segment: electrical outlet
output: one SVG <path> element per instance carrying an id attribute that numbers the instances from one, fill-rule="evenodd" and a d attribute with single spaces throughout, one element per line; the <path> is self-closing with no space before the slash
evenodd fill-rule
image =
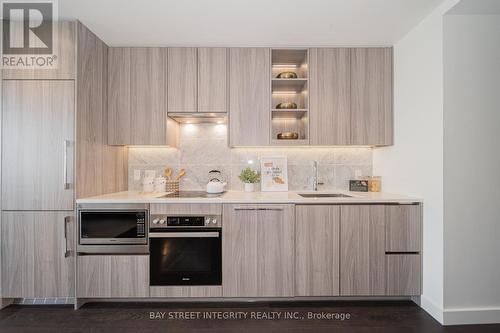
<path id="1" fill-rule="evenodd" d="M 137 181 L 141 180 L 141 170 L 134 170 L 133 177 L 134 181 Z"/>

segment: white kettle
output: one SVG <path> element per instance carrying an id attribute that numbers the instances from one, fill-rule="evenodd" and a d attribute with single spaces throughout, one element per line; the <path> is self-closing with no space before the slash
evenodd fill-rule
<path id="1" fill-rule="evenodd" d="M 215 194 L 218 193 L 222 193 L 225 191 L 225 187 L 227 184 L 226 182 L 222 182 L 218 180 L 212 180 L 208 182 L 206 188 L 206 192 L 209 193 Z"/>
<path id="2" fill-rule="evenodd" d="M 228 184 L 223 179 L 222 173 L 218 170 L 211 170 L 209 173 L 209 181 L 207 184 L 206 188 L 206 192 L 209 193 L 213 194 L 222 193 L 225 191 L 225 186 Z"/>

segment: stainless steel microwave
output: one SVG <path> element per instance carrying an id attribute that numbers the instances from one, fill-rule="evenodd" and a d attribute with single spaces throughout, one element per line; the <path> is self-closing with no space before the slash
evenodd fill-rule
<path id="1" fill-rule="evenodd" d="M 147 252 L 147 230 L 149 215 L 148 205 L 144 204 L 83 204 L 78 206 L 78 243 L 77 252 L 100 253 L 142 253 Z"/>

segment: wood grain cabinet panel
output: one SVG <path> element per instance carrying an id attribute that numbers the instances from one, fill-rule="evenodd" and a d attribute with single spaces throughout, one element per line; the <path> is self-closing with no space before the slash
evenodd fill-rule
<path id="1" fill-rule="evenodd" d="M 270 51 L 268 48 L 230 48 L 230 73 L 229 77 L 230 85 L 229 142 L 230 146 L 262 146 L 269 145 L 270 140 Z"/>
<path id="2" fill-rule="evenodd" d="M 350 82 L 350 50 L 347 48 L 312 48 L 310 52 L 310 136 L 312 145 L 349 145 L 351 141 Z"/>
<path id="3" fill-rule="evenodd" d="M 386 295 L 391 296 L 404 296 L 421 295 L 421 256 L 418 254 L 392 254 L 387 256 L 387 286 Z"/>
<path id="4" fill-rule="evenodd" d="M 74 81 L 58 80 L 4 80 L 3 85 L 3 111 L 2 134 L 4 139 L 2 143 L 2 210 L 73 210 L 73 172 L 74 140 Z"/>
<path id="5" fill-rule="evenodd" d="M 76 84 L 78 88 L 76 111 L 76 140 L 75 177 L 75 187 L 76 199 L 81 198 L 126 190 L 128 174 L 128 148 L 121 146 L 108 146 L 108 112 L 107 105 L 108 99 L 107 95 L 108 69 L 108 46 L 81 23 L 77 21 L 77 42 L 78 72 Z"/>
<path id="6" fill-rule="evenodd" d="M 340 238 L 340 206 L 316 205 L 301 205 L 296 207 L 295 244 L 295 296 L 339 296 Z"/>
<path id="7" fill-rule="evenodd" d="M 222 240 L 223 262 L 223 297 L 287 297 L 294 295 L 294 205 L 224 205 L 223 212 L 224 224 Z"/>
<path id="8" fill-rule="evenodd" d="M 168 48 L 168 112 L 174 113 L 185 112 L 190 113 L 198 111 L 197 99 L 198 91 L 198 71 L 197 48 Z"/>
<path id="9" fill-rule="evenodd" d="M 77 257 L 77 272 L 78 276 L 77 297 L 86 298 L 117 297 L 115 298 L 128 297 L 149 297 L 149 256 L 145 255 L 86 255 Z"/>
<path id="10" fill-rule="evenodd" d="M 76 26 L 75 22 L 63 21 L 58 21 L 55 32 L 57 39 L 55 46 L 54 55 L 57 57 L 55 69 L 2 69 L 4 79 L 18 79 L 29 80 L 34 79 L 39 80 L 62 79 L 71 80 L 75 79 L 76 73 L 75 51 L 76 39 Z M 22 31 L 17 32 L 22 33 Z"/>
<path id="11" fill-rule="evenodd" d="M 155 287 L 151 286 L 150 289 L 150 296 L 153 297 L 222 297 L 222 286 L 175 286 Z"/>
<path id="12" fill-rule="evenodd" d="M 392 77 L 392 48 L 353 48 L 351 54 L 351 144 L 356 145 L 389 145 L 393 144 Z"/>
<path id="13" fill-rule="evenodd" d="M 48 212 L 32 211 L 14 212 L 2 212 L 1 230 L 2 274 L 2 296 L 7 297 L 68 297 L 73 295 L 74 287 L 74 275 L 73 256 L 65 256 L 71 249 L 72 241 L 69 237 L 74 227 L 74 220 L 71 212 Z"/>
<path id="14" fill-rule="evenodd" d="M 421 205 L 390 205 L 386 207 L 386 252 L 421 252 L 421 236 L 422 230 Z"/>
<path id="15" fill-rule="evenodd" d="M 385 205 L 346 205 L 341 207 L 341 223 L 340 228 L 341 232 L 340 263 L 340 296 L 360 296 L 385 295 L 385 282 L 386 278 L 385 269 Z"/>
<path id="16" fill-rule="evenodd" d="M 198 105 L 197 112 L 227 112 L 228 106 L 228 48 L 198 48 Z"/>
<path id="17" fill-rule="evenodd" d="M 167 133 L 166 94 L 166 48 L 109 48 L 108 57 L 108 144 L 113 145 L 169 145 Z"/>

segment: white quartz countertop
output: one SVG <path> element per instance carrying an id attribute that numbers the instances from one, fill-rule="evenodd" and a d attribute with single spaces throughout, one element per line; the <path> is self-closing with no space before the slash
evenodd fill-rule
<path id="1" fill-rule="evenodd" d="M 283 204 L 287 203 L 294 204 L 320 204 L 373 203 L 398 203 L 405 204 L 422 202 L 422 199 L 397 194 L 368 192 L 352 192 L 340 191 L 320 191 L 316 192 L 306 191 L 294 192 L 296 191 L 280 192 L 253 192 L 249 193 L 241 191 L 228 191 L 219 197 L 207 198 L 162 198 L 166 193 L 147 193 L 131 191 L 126 191 L 91 197 L 76 200 L 78 204 L 93 203 L 222 203 L 250 203 L 267 204 L 276 203 Z M 352 197 L 332 197 L 306 198 L 299 196 L 299 193 L 343 193 Z"/>

